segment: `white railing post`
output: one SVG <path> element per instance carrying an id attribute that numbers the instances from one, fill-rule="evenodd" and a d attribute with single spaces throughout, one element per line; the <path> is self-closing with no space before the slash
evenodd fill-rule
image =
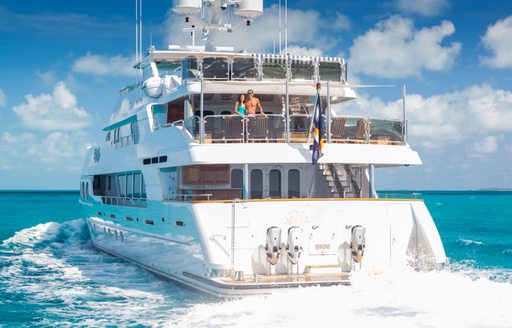
<path id="1" fill-rule="evenodd" d="M 289 87 L 290 71 L 289 67 L 290 63 L 289 59 L 289 55 L 290 54 L 286 53 L 286 82 L 285 86 L 286 92 L 286 108 L 285 115 L 286 123 L 285 128 L 286 138 L 285 136 L 286 143 L 290 143 L 290 110 Z"/>
<path id="2" fill-rule="evenodd" d="M 204 112 L 204 81 L 202 77 L 200 79 L 201 86 L 200 89 L 201 89 L 200 94 L 200 143 L 202 144 L 204 143 L 205 135 L 205 131 Z"/>
<path id="3" fill-rule="evenodd" d="M 332 124 L 331 109 L 330 88 L 330 81 L 327 81 L 327 99 L 328 103 L 327 110 L 328 110 L 327 117 L 327 143 L 331 143 L 331 128 Z"/>
<path id="4" fill-rule="evenodd" d="M 403 126 L 402 130 L 404 142 L 404 144 L 407 144 L 408 140 L 408 130 L 407 125 L 406 106 L 406 85 L 404 82 L 402 90 L 402 95 L 403 115 Z"/>

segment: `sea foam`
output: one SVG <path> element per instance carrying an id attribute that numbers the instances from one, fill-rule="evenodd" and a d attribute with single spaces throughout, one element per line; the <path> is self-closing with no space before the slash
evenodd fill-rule
<path id="1" fill-rule="evenodd" d="M 84 219 L 60 223 L 46 223 L 22 230 L 3 242 L 0 248 L 0 292 L 9 302 L 0 305 L 3 323 L 16 322 L 22 312 L 26 314 L 25 323 L 55 326 L 73 326 L 79 325 L 100 326 L 112 325 L 125 326 L 213 327 L 399 327 L 512 327 L 512 313 L 509 309 L 512 302 L 512 272 L 505 269 L 477 269 L 470 263 L 453 262 L 440 271 L 417 272 L 410 269 L 394 270 L 381 275 L 352 274 L 350 286 L 302 288 L 276 291 L 271 295 L 228 300 L 207 298 L 164 281 L 131 264 L 97 251 L 91 244 Z"/>

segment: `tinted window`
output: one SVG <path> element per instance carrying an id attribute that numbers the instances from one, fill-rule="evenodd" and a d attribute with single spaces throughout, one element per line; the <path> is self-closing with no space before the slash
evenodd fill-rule
<path id="1" fill-rule="evenodd" d="M 251 194 L 250 194 L 252 199 L 259 199 L 263 198 L 263 175 L 261 170 L 257 169 L 251 171 Z"/>
<path id="2" fill-rule="evenodd" d="M 126 185 L 127 187 L 127 191 L 126 193 L 127 197 L 132 197 L 133 193 L 133 175 L 129 174 L 128 176 L 127 174 L 127 181 Z"/>
<path id="3" fill-rule="evenodd" d="M 269 176 L 269 195 L 270 197 L 279 198 L 281 197 L 281 172 L 278 170 L 271 170 Z"/>
<path id="4" fill-rule="evenodd" d="M 141 195 L 141 175 L 140 173 L 136 173 L 135 175 L 134 173 L 134 189 L 133 196 L 136 197 L 140 197 Z"/>
<path id="5" fill-rule="evenodd" d="M 240 169 L 233 169 L 231 172 L 231 188 L 243 189 L 243 171 Z"/>
<path id="6" fill-rule="evenodd" d="M 126 176 L 124 175 L 120 176 L 118 176 L 118 182 L 120 194 L 121 197 L 124 197 L 126 194 Z"/>
<path id="7" fill-rule="evenodd" d="M 288 198 L 296 198 L 300 197 L 300 174 L 299 170 L 293 169 L 294 170 L 289 170 L 288 175 Z"/>

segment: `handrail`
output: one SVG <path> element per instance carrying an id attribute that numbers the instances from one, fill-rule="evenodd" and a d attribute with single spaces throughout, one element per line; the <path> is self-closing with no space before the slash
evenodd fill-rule
<path id="1" fill-rule="evenodd" d="M 125 147 L 130 146 L 130 140 L 132 141 L 132 145 L 136 144 L 135 141 L 135 137 L 139 135 L 137 134 L 132 134 L 127 136 L 116 138 L 118 139 L 111 140 L 110 145 L 116 149 Z M 124 141 L 126 138 L 126 142 Z"/>
<path id="2" fill-rule="evenodd" d="M 206 197 L 206 200 L 210 200 L 210 196 L 211 197 L 214 195 L 212 194 L 173 194 L 174 198 L 168 197 L 163 197 L 163 201 L 181 201 L 177 198 L 182 197 L 183 197 L 183 201 L 186 201 L 186 198 L 201 197 Z"/>
<path id="3" fill-rule="evenodd" d="M 100 196 L 103 204 L 108 205 L 117 206 L 140 207 L 146 207 L 147 205 L 147 198 L 139 197 L 117 196 L 110 196 L 102 195 L 104 196 Z"/>
<path id="4" fill-rule="evenodd" d="M 341 181 L 339 178 L 335 165 L 331 163 L 329 163 L 328 166 L 329 171 L 333 179 L 336 186 L 342 193 L 342 198 L 345 198 L 345 190 Z"/>
<path id="5" fill-rule="evenodd" d="M 350 184 L 354 190 L 355 194 L 356 192 L 361 198 L 361 187 L 357 181 L 357 180 L 351 166 L 349 165 L 344 165 L 345 172 L 346 172 L 350 180 Z"/>
<path id="6" fill-rule="evenodd" d="M 204 143 L 223 142 L 245 143 L 255 141 L 261 141 L 270 142 L 277 141 L 293 143 L 307 143 L 308 124 L 313 115 L 306 113 L 294 113 L 289 116 L 288 125 L 285 114 L 262 114 L 258 113 L 243 116 L 232 113 L 227 114 L 204 115 L 203 122 Z M 383 144 L 388 145 L 404 145 L 405 141 L 402 131 L 403 121 L 368 118 L 347 115 L 332 117 L 331 124 L 327 123 L 328 119 L 324 116 L 325 126 L 331 125 L 331 131 L 324 131 L 325 137 L 324 142 L 329 143 Z M 155 130 L 168 127 L 183 126 L 189 131 L 193 138 L 198 139 L 198 131 L 201 125 L 201 120 L 199 116 L 193 116 L 155 127 Z M 250 125 L 255 123 L 267 124 L 263 126 Z M 283 123 L 274 120 L 277 118 L 283 119 Z M 240 121 L 232 121 L 238 117 Z M 256 127 L 257 135 L 253 134 Z M 134 138 L 132 135 L 124 138 Z M 287 124 L 289 130 L 287 134 Z"/>

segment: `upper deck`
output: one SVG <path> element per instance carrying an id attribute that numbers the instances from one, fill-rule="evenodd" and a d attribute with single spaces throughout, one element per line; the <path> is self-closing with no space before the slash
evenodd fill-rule
<path id="1" fill-rule="evenodd" d="M 153 51 L 136 67 L 142 71 L 141 82 L 121 90 L 121 100 L 118 107 L 103 130 L 110 131 L 132 122 L 148 124 L 150 132 L 168 127 L 183 126 L 198 143 L 243 143 L 266 142 L 307 143 L 310 139 L 311 119 L 317 90 L 314 85 L 318 82 L 323 86 L 320 91 L 324 116 L 324 140 L 328 143 L 363 143 L 397 145 L 406 145 L 406 127 L 403 119 L 386 120 L 377 118 L 338 116 L 332 106 L 356 98 L 355 92 L 347 82 L 347 64 L 343 58 L 237 53 L 176 50 L 172 51 Z M 246 93 L 248 89 L 253 89 L 263 108 L 264 115 L 250 115 L 243 118 L 233 112 L 238 95 Z M 122 139 L 135 133 L 119 133 L 106 137 L 117 147 L 119 143 L 130 144 L 129 140 Z M 135 144 L 135 136 L 131 141 Z"/>

